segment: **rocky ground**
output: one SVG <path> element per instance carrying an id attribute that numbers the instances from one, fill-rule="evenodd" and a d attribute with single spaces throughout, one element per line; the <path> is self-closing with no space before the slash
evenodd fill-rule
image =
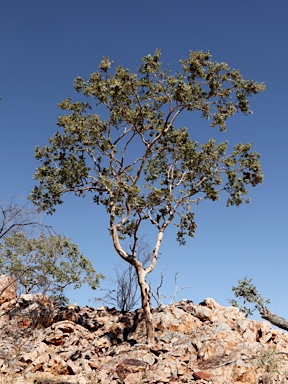
<path id="1" fill-rule="evenodd" d="M 71 306 L 57 308 L 46 297 L 33 295 L 15 296 L 15 285 L 11 284 L 0 296 L 0 384 L 20 384 L 24 383 L 43 384 L 100 384 L 118 383 L 128 384 L 145 383 L 213 383 L 217 384 L 244 383 L 258 384 L 279 383 L 288 383 L 288 333 L 273 329 L 268 323 L 246 319 L 238 309 L 233 307 L 223 307 L 210 298 L 197 305 L 187 300 L 153 310 L 157 342 L 154 346 L 146 346 L 145 341 L 145 326 L 142 316 L 142 310 L 123 314 L 114 309 Z"/>

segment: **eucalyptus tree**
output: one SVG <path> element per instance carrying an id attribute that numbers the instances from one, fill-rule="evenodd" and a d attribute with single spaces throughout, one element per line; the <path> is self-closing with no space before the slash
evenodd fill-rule
<path id="1" fill-rule="evenodd" d="M 36 293 L 44 294 L 55 300 L 57 304 L 67 304 L 69 300 L 65 295 L 65 290 L 69 285 L 75 289 L 79 289 L 84 284 L 88 284 L 92 289 L 96 289 L 99 285 L 99 280 L 105 276 L 97 274 L 92 264 L 79 250 L 77 245 L 71 242 L 68 238 L 58 235 L 53 235 L 47 236 L 43 234 L 37 237 L 27 238 L 23 232 L 21 232 L 5 238 L 0 247 L 0 273 L 11 276 L 17 281 L 19 293 Z"/>
<path id="2" fill-rule="evenodd" d="M 17 281 L 18 293 L 29 293 L 46 294 L 55 300 L 59 304 L 67 304 L 68 300 L 65 294 L 65 289 L 72 286 L 75 289 L 79 288 L 84 284 L 88 284 L 92 289 L 96 289 L 99 285 L 100 279 L 105 277 L 100 273 L 97 274 L 92 264 L 79 250 L 77 245 L 73 243 L 67 237 L 56 235 L 52 228 L 42 223 L 35 207 L 29 202 L 19 198 L 11 198 L 10 203 L 0 202 L 0 274 L 8 275 Z M 3 287 L 0 296 L 9 286 Z"/>
<path id="3" fill-rule="evenodd" d="M 193 237 L 196 227 L 192 206 L 204 200 L 218 201 L 222 192 L 227 194 L 227 206 L 238 205 L 247 200 L 247 186 L 257 186 L 263 179 L 258 153 L 251 150 L 251 143 L 237 143 L 230 152 L 227 142 L 216 143 L 213 139 L 201 145 L 194 139 L 197 131 L 180 126 L 179 117 L 197 110 L 206 119 L 211 121 L 211 127 L 219 127 L 221 132 L 226 132 L 226 120 L 238 112 L 248 115 L 251 111 L 248 98 L 252 95 L 265 90 L 265 84 L 243 79 L 239 70 L 231 69 L 226 63 L 213 61 L 209 52 L 191 51 L 187 59 L 180 60 L 179 70 L 174 73 L 160 63 L 160 51 L 156 50 L 154 54 L 143 57 L 141 66 L 135 74 L 119 65 L 114 71 L 109 57 L 104 57 L 97 71 L 91 74 L 87 82 L 77 76 L 74 86 L 76 91 L 81 94 L 80 101 L 64 100 L 59 105 L 63 112 L 57 123 L 59 129 L 49 141 L 49 145 L 36 149 L 35 156 L 42 164 L 37 168 L 34 178 L 39 181 L 31 193 L 31 199 L 40 209 L 52 214 L 58 204 L 62 204 L 65 193 L 72 193 L 78 196 L 85 196 L 90 193 L 94 203 L 104 205 L 109 219 L 109 229 L 114 247 L 119 256 L 135 268 L 141 293 L 142 306 L 145 319 L 148 344 L 154 342 L 154 330 L 150 304 L 150 290 L 145 278 L 155 267 L 164 233 L 171 222 L 176 225 L 176 238 L 180 244 L 185 244 L 186 236 Z M 151 262 L 145 268 L 137 258 L 138 239 L 147 228 L 147 222 L 156 230 Z M 127 236 L 132 239 L 132 246 L 127 248 L 124 241 Z"/>

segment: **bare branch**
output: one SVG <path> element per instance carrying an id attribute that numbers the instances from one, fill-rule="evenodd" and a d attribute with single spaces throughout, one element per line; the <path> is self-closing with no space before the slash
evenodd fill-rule
<path id="1" fill-rule="evenodd" d="M 21 198 L 13 197 L 9 204 L 0 203 L 0 239 L 4 239 L 5 237 L 10 236 L 16 233 L 26 231 L 29 229 L 29 232 L 47 230 L 48 232 L 52 232 L 51 226 L 45 225 L 41 222 L 39 215 L 35 207 L 28 202 L 23 202 Z"/>

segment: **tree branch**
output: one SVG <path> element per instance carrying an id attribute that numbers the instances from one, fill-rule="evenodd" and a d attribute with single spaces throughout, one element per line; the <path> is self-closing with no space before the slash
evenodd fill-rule
<path id="1" fill-rule="evenodd" d="M 278 327 L 287 331 L 288 329 L 288 321 L 284 318 L 276 315 L 272 313 L 267 309 L 269 308 L 264 307 L 263 310 L 260 311 L 261 317 L 265 320 L 267 320 L 274 325 Z"/>

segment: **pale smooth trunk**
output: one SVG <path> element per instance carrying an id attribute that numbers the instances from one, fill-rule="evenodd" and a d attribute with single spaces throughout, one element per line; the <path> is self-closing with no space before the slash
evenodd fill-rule
<path id="1" fill-rule="evenodd" d="M 154 344 L 155 342 L 154 328 L 150 302 L 150 288 L 148 284 L 146 283 L 145 278 L 145 273 L 141 266 L 137 266 L 136 269 L 138 280 L 139 285 L 141 293 L 142 308 L 144 313 L 144 317 L 146 326 L 147 344 Z"/>

